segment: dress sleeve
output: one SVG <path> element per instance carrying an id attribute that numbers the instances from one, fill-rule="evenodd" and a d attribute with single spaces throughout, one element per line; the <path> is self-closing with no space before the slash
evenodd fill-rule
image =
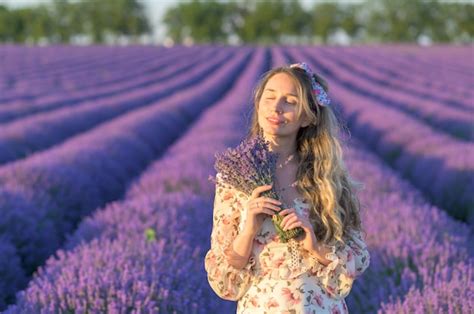
<path id="1" fill-rule="evenodd" d="M 319 280 L 323 289 L 327 292 L 329 296 L 335 299 L 343 299 L 348 295 L 352 287 L 354 280 L 364 272 L 368 267 L 370 263 L 370 255 L 366 244 L 362 238 L 361 232 L 352 230 L 345 244 L 339 244 L 328 246 L 333 251 L 326 254 L 325 258 L 332 261 L 326 266 L 322 265 L 315 257 L 310 256 L 311 271 Z"/>
<path id="2" fill-rule="evenodd" d="M 210 286 L 218 296 L 226 300 L 237 301 L 242 297 L 251 283 L 250 281 L 253 274 L 253 267 L 255 264 L 255 257 L 253 251 L 243 269 L 238 269 L 228 262 L 232 260 L 242 262 L 242 257 L 235 252 L 232 247 L 233 241 L 238 234 L 239 230 L 241 200 L 239 193 L 243 194 L 229 185 L 223 184 L 218 173 L 216 176 L 217 181 L 213 213 L 213 228 L 211 234 L 211 249 L 206 253 L 205 260 L 205 268 Z"/>

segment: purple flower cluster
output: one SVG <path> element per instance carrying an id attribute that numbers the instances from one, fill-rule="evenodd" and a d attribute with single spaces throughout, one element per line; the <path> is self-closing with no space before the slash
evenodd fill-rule
<path id="1" fill-rule="evenodd" d="M 269 185 L 273 184 L 278 154 L 269 150 L 269 143 L 259 135 L 255 137 L 245 139 L 235 148 L 227 148 L 224 152 L 215 154 L 216 161 L 214 166 L 216 171 L 221 174 L 224 182 L 247 194 L 252 194 L 253 190 L 258 187 L 264 185 Z M 280 199 L 274 189 L 262 193 L 266 196 Z M 220 181 L 214 179 L 213 182 L 219 184 Z"/>
<path id="2" fill-rule="evenodd" d="M 0 290 L 4 295 L 0 300 L 0 309 L 5 308 L 7 304 L 14 302 L 14 293 L 18 290 L 25 285 L 27 279 L 25 274 L 21 266 L 21 262 L 17 255 L 16 248 L 11 244 L 9 240 L 3 237 L 0 237 L 0 270 L 6 273 L 2 274 L 2 280 L 0 280 Z"/>
<path id="3" fill-rule="evenodd" d="M 175 61 L 165 57 L 158 66 L 162 67 L 157 73 L 152 73 L 147 76 L 140 77 L 133 87 L 117 86 L 117 93 L 106 92 L 99 90 L 94 94 L 72 101 L 70 93 L 63 102 L 54 100 L 41 105 L 35 104 L 34 110 L 22 107 L 20 112 L 28 113 L 29 117 L 3 124 L 0 136 L 0 146 L 7 149 L 0 149 L 0 164 L 23 158 L 37 151 L 45 149 L 81 132 L 85 132 L 95 126 L 131 111 L 159 103 L 163 103 L 177 92 L 190 87 L 198 81 L 216 71 L 223 61 L 234 55 L 234 51 L 224 50 L 216 52 L 212 50 L 195 54 L 193 59 L 189 59 L 176 67 L 163 67 L 166 63 L 171 63 Z M 0 111 L 0 122 L 3 114 L 12 117 L 15 109 L 10 106 L 1 106 Z M 210 54 L 214 55 L 211 62 L 202 62 L 208 59 Z"/>
<path id="4" fill-rule="evenodd" d="M 202 305 L 200 300 L 201 294 L 194 286 L 183 284 L 195 280 L 195 285 L 199 284 L 198 280 L 205 280 L 205 278 L 194 276 L 188 280 L 189 272 L 194 273 L 198 270 L 192 260 L 199 257 L 179 242 L 175 242 L 176 245 L 165 245 L 164 240 L 150 242 L 144 239 L 126 238 L 121 238 L 114 241 L 103 239 L 94 241 L 87 246 L 79 248 L 70 255 L 61 256 L 61 263 L 48 263 L 47 272 L 38 273 L 42 279 L 33 279 L 27 295 L 19 294 L 19 306 L 21 310 L 11 309 L 11 312 L 47 313 L 74 312 L 103 313 L 107 312 L 124 313 L 131 309 L 142 312 L 167 312 L 172 309 L 174 313 L 188 310 L 192 307 L 195 311 Z M 66 284 L 62 286 L 61 281 L 47 282 L 46 277 L 55 278 L 54 273 L 62 270 L 65 278 L 76 278 L 74 269 L 80 273 L 89 269 L 95 270 L 88 276 L 81 276 L 80 281 L 73 282 L 65 280 Z M 60 289 L 66 293 L 51 294 L 46 302 L 38 302 L 34 295 L 43 295 L 45 291 L 58 291 Z M 68 263 L 68 269 L 64 270 L 64 263 Z M 175 268 L 178 262 L 183 268 Z M 105 293 L 101 293 L 96 287 L 100 287 Z M 177 251 L 177 245 L 183 246 Z M 171 275 L 169 269 L 174 269 Z M 183 300 L 182 295 L 188 296 Z"/>
<path id="5" fill-rule="evenodd" d="M 412 286 L 403 299 L 396 297 L 388 303 L 382 304 L 379 313 L 398 313 L 402 312 L 417 313 L 425 313 L 431 310 L 441 313 L 472 313 L 474 309 L 473 293 L 472 288 L 474 273 L 474 268 L 472 264 L 462 262 L 450 264 L 449 268 L 438 269 L 441 278 L 437 278 L 422 288 L 422 289 Z M 425 274 L 429 277 L 433 274 Z"/>
<path id="6" fill-rule="evenodd" d="M 142 46 L 129 49 L 116 49 L 112 47 L 91 47 L 82 53 L 78 53 L 76 48 L 66 46 L 62 47 L 46 48 L 30 47 L 26 53 L 24 47 L 11 47 L 1 46 L 0 51 L 2 58 L 2 74 L 6 74 L 0 84 L 0 101 L 2 105 L 0 112 L 0 122 L 6 122 L 40 112 L 71 105 L 81 101 L 98 99 L 126 91 L 140 84 L 144 85 L 148 82 L 146 78 L 153 78 L 156 72 L 168 72 L 172 67 L 170 63 L 177 58 L 188 58 L 208 49 L 175 47 L 168 49 L 158 49 Z"/>
<path id="7" fill-rule="evenodd" d="M 409 312 L 424 313 L 429 311 L 444 313 L 449 308 L 463 309 L 459 313 L 470 313 L 474 308 L 472 299 L 461 297 L 473 294 L 474 248 L 472 244 L 473 236 L 468 225 L 452 219 L 443 210 L 428 203 L 422 194 L 414 186 L 400 178 L 398 174 L 384 165 L 383 161 L 370 154 L 364 144 L 353 139 L 353 145 L 345 149 L 350 173 L 358 180 L 364 182 L 365 187 L 360 196 L 362 207 L 362 219 L 368 235 L 367 243 L 371 254 L 371 265 L 364 276 L 356 283 L 347 301 L 350 309 L 362 313 L 378 311 L 386 313 L 385 309 L 391 313 Z M 418 312 L 409 310 L 408 302 L 417 304 Z"/>
<path id="8" fill-rule="evenodd" d="M 450 105 L 450 102 L 445 95 L 452 93 L 448 86 L 440 86 L 440 90 L 445 93 L 436 95 L 431 92 L 437 90 L 432 88 L 428 91 L 423 92 L 414 90 L 413 77 L 408 77 L 404 80 L 394 78 L 375 67 L 369 67 L 358 62 L 347 62 L 348 57 L 344 51 L 329 48 L 318 50 L 321 55 L 320 62 L 329 71 L 337 73 L 338 80 L 344 85 L 361 94 L 378 102 L 379 104 L 405 112 L 438 130 L 439 129 L 459 139 L 473 141 L 474 135 L 471 116 L 474 112 L 473 108 L 455 107 Z M 351 53 L 350 58 L 360 58 L 357 53 Z M 467 105 L 473 98 L 467 98 L 462 101 Z"/>
<path id="9" fill-rule="evenodd" d="M 344 50 L 360 63 L 366 65 L 364 71 L 371 70 L 379 76 L 379 80 L 384 82 L 388 85 L 396 86 L 408 94 L 413 94 L 421 98 L 439 102 L 445 104 L 444 110 L 448 108 L 470 110 L 474 109 L 474 104 L 470 100 L 474 95 L 472 88 L 474 81 L 471 70 L 467 65 L 471 52 L 466 47 L 458 46 L 430 47 L 434 49 L 418 50 L 414 47 L 410 47 L 409 55 L 400 52 L 407 47 L 398 47 L 394 50 L 390 47 L 379 47 L 382 49 L 375 49 L 360 46 L 356 49 Z M 389 58 L 390 62 L 385 61 Z"/>
<path id="10" fill-rule="evenodd" d="M 246 138 L 235 148 L 228 148 L 222 153 L 216 155 L 215 170 L 222 175 L 222 179 L 224 183 L 229 184 L 239 190 L 249 195 L 258 187 L 265 185 L 272 185 L 275 178 L 276 163 L 278 159 L 278 154 L 269 150 L 269 143 L 261 136 L 259 135 L 252 138 Z M 298 236 L 304 232 L 302 228 L 299 227 L 286 231 L 282 229 L 281 224 L 283 217 L 277 213 L 271 217 L 281 241 L 285 243 L 290 239 Z M 261 193 L 260 195 L 282 201 L 280 196 L 272 186 L 272 189 Z M 283 204 L 281 208 L 288 208 L 290 204 Z M 214 183 L 219 184 L 220 180 L 213 179 Z"/>

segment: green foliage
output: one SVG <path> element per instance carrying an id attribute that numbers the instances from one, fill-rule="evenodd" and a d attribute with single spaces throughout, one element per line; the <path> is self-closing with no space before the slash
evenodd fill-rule
<path id="1" fill-rule="evenodd" d="M 474 5 L 468 4 L 441 3 L 435 0 L 367 0 L 361 3 L 343 4 L 335 2 L 326 2 L 316 3 L 308 12 L 303 8 L 298 0 L 283 0 L 261 1 L 246 0 L 223 2 L 194 0 L 190 3 L 180 3 L 168 10 L 164 20 L 168 36 L 176 42 L 182 42 L 189 37 L 195 42 L 211 42 L 222 41 L 233 36 L 238 38 L 240 42 L 265 44 L 280 43 L 285 36 L 295 36 L 312 43 L 314 37 L 320 38 L 325 44 L 337 30 L 343 30 L 354 39 L 361 41 L 416 42 L 422 34 L 428 36 L 435 42 L 449 42 L 458 38 L 464 32 L 469 39 L 474 35 L 474 23 L 470 22 L 474 16 Z"/>
<path id="2" fill-rule="evenodd" d="M 224 28 L 224 23 L 231 10 L 231 6 L 215 1 L 205 1 L 193 0 L 192 2 L 179 4 L 178 6 L 167 11 L 164 17 L 164 23 L 169 27 L 169 36 L 179 43 L 187 37 L 191 37 L 197 43 L 221 41 L 227 39 L 227 33 Z"/>
<path id="3" fill-rule="evenodd" d="M 144 232 L 145 237 L 148 242 L 151 242 L 156 241 L 156 231 L 152 228 L 147 228 Z"/>
<path id="4" fill-rule="evenodd" d="M 454 3 L 441 3 L 435 0 L 422 1 L 404 0 L 393 1 L 389 0 L 370 0 L 369 3 L 372 10 L 367 26 L 368 32 L 380 41 L 413 42 L 422 34 L 429 36 L 434 42 L 450 42 L 464 31 L 471 37 L 474 35 L 472 23 L 467 22 L 474 17 L 474 6 L 470 4 Z"/>
<path id="5" fill-rule="evenodd" d="M 474 35 L 474 5 L 466 3 L 449 3 L 436 0 L 367 0 L 363 2 L 347 4 L 327 1 L 318 2 L 310 9 L 303 8 L 299 0 L 191 0 L 186 2 L 179 2 L 164 13 L 163 22 L 167 30 L 167 36 L 177 43 L 182 43 L 188 40 L 197 43 L 213 43 L 222 42 L 267 44 L 293 42 L 313 43 L 318 42 L 328 43 L 332 36 L 338 31 L 343 31 L 356 42 L 417 42 L 421 36 L 428 36 L 433 42 L 471 42 Z M 151 33 L 151 25 L 145 14 L 145 9 L 140 0 L 52 0 L 52 2 L 33 7 L 11 9 L 0 5 L 0 42 L 34 42 L 70 43 L 78 36 L 85 36 L 95 43 L 102 43 L 121 36 L 125 36 L 133 41 L 141 35 Z"/>
<path id="6" fill-rule="evenodd" d="M 245 7 L 242 11 L 243 25 L 236 29 L 237 35 L 245 42 L 250 42 L 269 43 L 278 42 L 281 36 L 288 35 L 308 35 L 310 31 L 309 26 L 311 22 L 309 14 L 305 12 L 297 0 L 288 1 L 280 0 L 276 0 L 271 2 L 256 2 L 255 6 Z M 251 5 L 251 1 L 247 1 L 247 3 Z"/>
<path id="7" fill-rule="evenodd" d="M 313 28 L 314 34 L 322 37 L 325 42 L 326 42 L 330 34 L 341 24 L 342 16 L 342 11 L 338 5 L 333 3 L 324 3 L 314 7 L 312 12 Z"/>
<path id="8" fill-rule="evenodd" d="M 82 31 L 87 34 L 91 34 L 94 42 L 99 43 L 104 41 L 106 34 L 110 34 L 130 36 L 137 36 L 145 33 L 150 32 L 150 25 L 145 15 L 143 6 L 135 0 L 102 0 L 90 1 L 81 1 L 76 6 L 77 12 L 73 15 L 78 18 L 78 22 L 83 21 L 82 26 Z"/>
<path id="9" fill-rule="evenodd" d="M 145 14 L 142 4 L 135 0 L 82 0 L 78 1 L 62 0 L 53 0 L 51 4 L 10 10 L 6 7 L 0 5 L 0 42 L 21 42 L 30 41 L 36 43 L 43 39 L 56 43 L 69 43 L 74 35 L 90 36 L 93 42 L 98 43 L 104 42 L 106 34 L 117 36 L 121 35 L 134 37 L 150 32 L 151 28 Z"/>
<path id="10" fill-rule="evenodd" d="M 32 8 L 21 8 L 10 12 L 6 6 L 0 6 L 0 41 L 6 41 L 21 42 L 25 41 L 28 35 L 36 41 L 43 37 L 45 33 L 51 32 L 54 26 L 53 26 L 50 12 L 46 6 L 40 6 L 34 9 Z"/>

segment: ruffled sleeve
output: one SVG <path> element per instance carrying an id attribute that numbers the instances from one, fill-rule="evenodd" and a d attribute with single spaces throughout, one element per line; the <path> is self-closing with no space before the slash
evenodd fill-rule
<path id="1" fill-rule="evenodd" d="M 255 264 L 255 257 L 252 253 L 244 268 L 240 269 L 233 266 L 229 261 L 233 260 L 242 262 L 242 257 L 235 252 L 232 247 L 233 241 L 239 232 L 240 212 L 242 204 L 241 193 L 229 185 L 223 184 L 219 172 L 216 176 L 217 181 L 213 214 L 213 227 L 211 235 L 211 247 L 205 257 L 205 268 L 210 286 L 217 295 L 223 299 L 234 301 L 238 300 L 244 295 L 251 283 L 250 281 L 253 274 L 253 267 Z"/>
<path id="2" fill-rule="evenodd" d="M 325 258 L 332 261 L 326 266 L 322 264 L 314 257 L 310 255 L 311 272 L 316 276 L 320 283 L 322 288 L 327 292 L 329 296 L 335 299 L 343 299 L 348 295 L 352 287 L 354 280 L 364 272 L 368 267 L 370 263 L 370 256 L 366 244 L 362 238 L 360 231 L 352 230 L 345 244 L 329 245 L 325 247 L 332 248 L 332 252 L 327 253 Z"/>

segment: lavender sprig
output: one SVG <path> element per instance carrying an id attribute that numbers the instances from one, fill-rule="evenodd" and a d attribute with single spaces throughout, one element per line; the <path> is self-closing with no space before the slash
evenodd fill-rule
<path id="1" fill-rule="evenodd" d="M 280 195 L 275 191 L 273 183 L 275 178 L 276 165 L 278 158 L 278 154 L 269 150 L 269 143 L 259 135 L 249 139 L 245 139 L 235 148 L 228 148 L 225 152 L 215 155 L 216 161 L 214 166 L 217 172 L 221 174 L 223 182 L 232 186 L 238 190 L 250 195 L 256 187 L 264 185 L 272 185 L 271 189 L 260 194 L 262 196 L 268 197 L 282 201 Z M 281 241 L 286 243 L 290 239 L 303 233 L 305 231 L 300 227 L 289 230 L 282 230 L 281 223 L 283 217 L 277 213 L 271 217 Z M 211 180 L 218 184 L 220 182 L 211 177 Z"/>

